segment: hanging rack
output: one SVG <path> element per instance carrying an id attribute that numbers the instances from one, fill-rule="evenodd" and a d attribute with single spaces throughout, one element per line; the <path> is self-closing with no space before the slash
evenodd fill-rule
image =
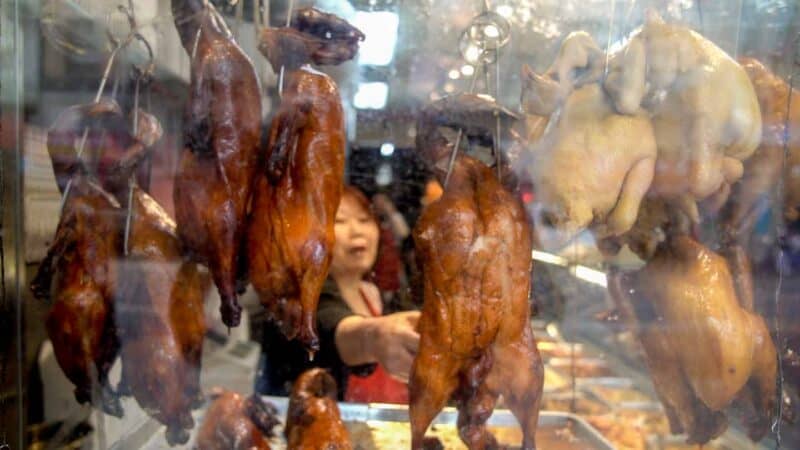
<path id="1" fill-rule="evenodd" d="M 108 28 L 106 32 L 107 37 L 112 45 L 112 49 L 106 62 L 99 86 L 94 98 L 93 103 L 99 103 L 106 86 L 113 65 L 119 52 L 128 46 L 136 39 L 142 40 L 145 44 L 152 58 L 152 49 L 137 30 L 137 26 L 133 12 L 133 4 L 132 0 L 128 0 L 128 8 L 122 5 L 118 5 L 117 9 L 125 15 L 129 24 L 130 30 L 124 39 L 120 40 L 116 39 Z M 76 154 L 76 159 L 80 160 L 82 157 L 89 131 L 88 125 L 83 131 Z M 70 178 L 61 197 L 61 202 L 59 210 L 62 213 L 67 198 L 71 190 L 74 178 Z"/>

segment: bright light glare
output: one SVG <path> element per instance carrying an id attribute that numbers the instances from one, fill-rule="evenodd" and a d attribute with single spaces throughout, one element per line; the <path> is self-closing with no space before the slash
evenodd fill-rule
<path id="1" fill-rule="evenodd" d="M 472 76 L 474 73 L 474 68 L 472 65 L 466 64 L 461 69 L 461 74 L 465 76 Z"/>
<path id="2" fill-rule="evenodd" d="M 466 49 L 464 54 L 465 58 L 468 62 L 477 62 L 481 54 L 480 50 L 477 46 L 471 45 Z"/>
<path id="3" fill-rule="evenodd" d="M 458 70 L 457 70 L 454 69 L 449 71 L 448 76 L 451 79 L 455 80 L 459 78 L 460 76 L 460 74 Z"/>
<path id="4" fill-rule="evenodd" d="M 500 34 L 498 29 L 496 26 L 492 25 L 487 25 L 483 30 L 484 35 L 489 38 L 497 38 Z"/>
<path id="5" fill-rule="evenodd" d="M 380 154 L 387 157 L 390 156 L 394 153 L 395 147 L 392 143 L 383 143 L 380 148 Z"/>
<path id="6" fill-rule="evenodd" d="M 535 250 L 532 250 L 532 259 L 543 262 L 559 266 L 565 267 L 568 265 L 568 261 L 563 257 L 549 253 Z"/>
<path id="7" fill-rule="evenodd" d="M 605 273 L 585 266 L 577 265 L 570 268 L 570 273 L 572 273 L 575 277 L 591 283 L 599 285 L 605 287 L 607 286 L 607 278 Z"/>
<path id="8" fill-rule="evenodd" d="M 365 34 L 365 40 L 360 44 L 358 53 L 359 57 L 359 64 L 366 65 L 375 65 L 379 66 L 388 65 L 392 60 L 397 39 L 399 19 L 397 13 L 386 11 L 357 11 L 352 21 L 353 25 Z"/>
<path id="9" fill-rule="evenodd" d="M 360 83 L 353 100 L 354 108 L 361 109 L 383 109 L 386 104 L 388 96 L 388 84 L 383 82 L 369 82 L 365 83 Z"/>
<path id="10" fill-rule="evenodd" d="M 393 172 L 391 167 L 388 163 L 384 163 L 379 166 L 375 179 L 377 186 L 386 186 L 392 183 L 393 179 Z"/>
<path id="11" fill-rule="evenodd" d="M 497 13 L 506 18 L 510 18 L 513 14 L 513 8 L 509 5 L 501 5 L 497 7 Z"/>

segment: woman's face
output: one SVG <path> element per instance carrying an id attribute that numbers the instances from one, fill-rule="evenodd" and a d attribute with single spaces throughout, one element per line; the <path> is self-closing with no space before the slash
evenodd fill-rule
<path id="1" fill-rule="evenodd" d="M 330 270 L 333 275 L 344 274 L 363 276 L 371 269 L 376 260 L 379 234 L 379 229 L 377 224 L 369 213 L 355 200 L 348 196 L 343 196 L 336 214 L 335 223 L 335 242 L 333 250 L 333 256 Z"/>

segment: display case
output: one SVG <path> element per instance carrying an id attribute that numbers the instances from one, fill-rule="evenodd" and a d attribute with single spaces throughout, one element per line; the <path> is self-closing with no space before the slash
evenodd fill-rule
<path id="1" fill-rule="evenodd" d="M 347 448 L 362 449 L 485 448 L 642 450 L 800 448 L 800 294 L 800 102 L 795 79 L 800 70 L 800 8 L 796 1 L 728 0 L 440 0 L 7 0 L 0 3 L 0 144 L 2 311 L 0 315 L 0 448 Z"/>

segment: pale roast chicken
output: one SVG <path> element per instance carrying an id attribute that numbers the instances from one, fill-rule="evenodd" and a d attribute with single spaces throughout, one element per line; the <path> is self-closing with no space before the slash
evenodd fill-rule
<path id="1" fill-rule="evenodd" d="M 75 386 L 75 398 L 80 403 L 91 402 L 110 414 L 121 418 L 123 412 L 118 399 L 108 384 L 108 372 L 118 353 L 119 347 L 114 321 L 114 301 L 118 284 L 118 261 L 121 256 L 122 228 L 125 214 L 113 197 L 83 174 L 72 174 L 71 188 L 65 200 L 61 217 L 52 243 L 30 288 L 38 298 L 52 299 L 53 305 L 47 316 L 46 327 L 58 363 L 67 377 Z"/>
<path id="2" fill-rule="evenodd" d="M 337 403 L 337 387 L 334 378 L 322 368 L 315 368 L 302 373 L 294 382 L 290 396 L 284 433 L 288 442 L 287 450 L 349 450 L 353 448 L 349 435 L 341 419 Z"/>
<path id="3" fill-rule="evenodd" d="M 442 197 L 424 210 L 414 230 L 416 250 L 424 281 L 424 304 L 419 324 L 420 346 L 412 368 L 409 384 L 412 449 L 423 449 L 423 438 L 429 424 L 451 398 L 457 401 L 459 411 L 458 426 L 461 439 L 472 449 L 491 448 L 496 441 L 484 426 L 500 393 L 520 423 L 523 431 L 522 449 L 533 449 L 543 382 L 543 366 L 529 325 L 530 313 L 531 231 L 521 204 L 501 185 L 492 169 L 472 157 L 462 154 L 457 157 Z M 476 96 L 462 95 L 438 103 L 451 106 L 450 110 L 440 108 L 435 104 L 426 108 L 418 122 L 417 151 L 443 182 L 451 146 L 438 130 L 438 126 L 463 127 L 469 135 L 483 123 L 483 133 L 493 128 L 495 113 L 503 113 L 492 101 Z M 451 116 L 432 120 L 431 111 Z M 474 111 L 485 111 L 481 118 Z"/>
<path id="4" fill-rule="evenodd" d="M 223 21 L 212 5 L 200 0 L 172 0 L 172 12 L 181 41 L 191 60 L 191 79 L 189 97 L 184 116 L 184 147 L 181 152 L 173 192 L 178 233 L 185 250 L 194 260 L 208 265 L 221 298 L 221 316 L 227 326 L 238 326 L 241 314 L 236 289 L 246 223 L 246 214 L 260 153 L 261 97 L 258 80 L 252 62 L 231 37 Z"/>
<path id="5" fill-rule="evenodd" d="M 124 270 L 116 306 L 116 319 L 119 332 L 123 372 L 120 389 L 131 393 L 148 414 L 167 426 L 166 439 L 170 445 L 186 443 L 194 423 L 191 414 L 191 408 L 203 402 L 200 388 L 200 367 L 203 341 L 205 333 L 204 296 L 210 281 L 206 270 L 193 261 L 184 261 L 174 222 L 156 201 L 136 186 L 132 194 L 131 219 Z"/>
<path id="6" fill-rule="evenodd" d="M 684 26 L 665 23 L 656 13 L 650 13 L 643 27 L 633 35 L 624 48 L 610 58 L 608 75 L 603 83 L 620 114 L 638 114 L 643 107 L 651 116 L 658 150 L 658 155 L 651 192 L 672 199 L 695 221 L 699 220 L 696 202 L 729 189 L 729 185 L 742 177 L 742 162 L 753 154 L 761 137 L 761 117 L 758 102 L 751 82 L 739 64 L 709 40 Z"/>
<path id="7" fill-rule="evenodd" d="M 216 389 L 211 395 L 212 402 L 205 415 L 202 426 L 197 435 L 195 446 L 196 450 L 270 450 L 269 439 L 273 434 L 273 427 L 279 423 L 276 409 L 257 395 L 247 397 L 234 392 L 220 389 Z"/>
<path id="8" fill-rule="evenodd" d="M 595 58 L 571 56 L 580 48 L 593 44 L 588 36 L 573 33 L 562 45 L 561 56 L 568 60 L 554 62 L 555 72 L 576 73 L 563 80 L 555 79 L 553 73 L 538 75 L 526 66 L 523 70 L 523 88 L 521 101 L 526 114 L 541 117 L 549 117 L 549 122 L 535 142 L 528 142 L 528 160 L 520 169 L 528 173 L 542 207 L 541 216 L 544 222 L 562 232 L 566 239 L 590 225 L 599 237 L 614 236 L 626 232 L 634 224 L 641 201 L 651 184 L 656 158 L 656 145 L 650 119 L 643 114 L 625 115 L 616 112 L 612 101 L 599 82 L 600 77 L 591 65 Z M 564 67 L 568 61 L 579 65 Z M 583 53 L 591 54 L 591 47 Z M 535 129 L 542 129 L 539 121 Z"/>
<path id="9" fill-rule="evenodd" d="M 769 430 L 776 398 L 777 361 L 775 348 L 764 320 L 740 305 L 726 260 L 685 235 L 670 235 L 659 247 L 653 259 L 640 271 L 634 274 L 612 273 L 609 282 L 610 293 L 630 321 L 636 324 L 656 390 L 666 410 L 673 433 L 687 433 L 689 443 L 704 443 L 720 435 L 728 425 L 723 411 L 732 405 L 743 410 L 749 436 L 755 441 L 760 440 Z"/>
<path id="10" fill-rule="evenodd" d="M 353 57 L 363 35 L 339 18 L 311 9 L 302 9 L 296 12 L 293 28 L 267 28 L 262 33 L 259 48 L 277 72 L 283 65 L 287 73 L 280 106 L 272 121 L 266 152 L 267 161 L 258 168 L 252 203 L 252 210 L 247 239 L 249 277 L 269 315 L 289 339 L 297 338 L 312 353 L 319 348 L 316 326 L 316 308 L 321 288 L 328 274 L 334 240 L 334 220 L 341 194 L 344 172 L 345 132 L 341 99 L 336 85 L 330 77 L 311 68 L 308 63 L 337 63 Z M 319 48 L 311 44 L 321 42 L 327 47 Z M 344 59 L 332 59 L 337 54 Z M 333 37 L 326 41 L 325 34 Z"/>

